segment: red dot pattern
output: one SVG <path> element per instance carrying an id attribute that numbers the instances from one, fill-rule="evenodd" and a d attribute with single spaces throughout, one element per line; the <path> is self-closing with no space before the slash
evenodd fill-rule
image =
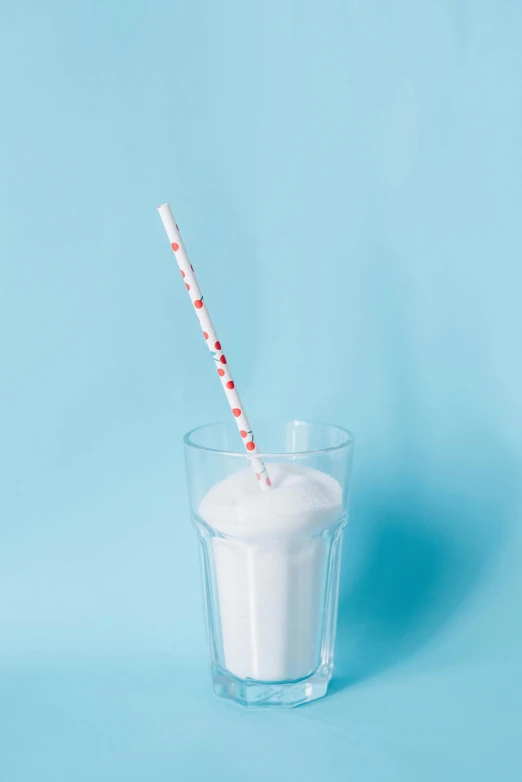
<path id="1" fill-rule="evenodd" d="M 244 430 L 240 430 L 240 434 L 243 440 L 247 440 L 244 447 L 250 452 L 255 451 L 256 447 L 253 438 L 252 432 Z M 256 473 L 256 477 L 258 481 L 265 480 L 266 486 L 271 487 L 271 482 L 269 477 L 264 478 L 263 473 L 267 474 L 264 468 L 260 473 Z M 200 299 L 193 299 L 193 303 L 196 310 L 202 310 L 204 306 L 202 295 Z M 225 355 L 221 355 L 220 357 L 214 356 L 215 361 L 223 365 L 228 364 Z M 235 384 L 232 379 L 227 381 L 223 381 L 227 389 L 231 390 L 235 390 Z M 237 418 L 243 415 L 243 411 L 235 406 L 232 410 L 233 415 Z M 222 350 L 221 342 L 217 339 L 214 343 L 214 350 L 218 352 Z M 180 249 L 180 245 L 176 242 L 171 242 L 172 251 L 176 252 Z M 218 367 L 217 370 L 220 377 L 224 378 L 226 374 L 224 368 Z M 206 341 L 210 338 L 209 332 L 203 330 L 203 335 Z M 185 281 L 186 290 L 191 291 L 191 285 Z M 186 272 L 180 269 L 182 278 L 186 278 Z M 190 268 L 194 270 L 191 263 Z"/>

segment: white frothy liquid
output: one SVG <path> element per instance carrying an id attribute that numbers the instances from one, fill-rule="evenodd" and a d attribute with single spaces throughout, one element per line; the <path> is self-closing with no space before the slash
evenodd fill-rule
<path id="1" fill-rule="evenodd" d="M 213 544 L 225 662 L 226 668 L 235 676 L 266 681 L 281 681 L 301 678 L 311 673 L 320 662 L 320 645 L 330 540 L 318 534 L 339 521 L 342 511 L 342 489 L 335 479 L 317 470 L 295 464 L 276 463 L 268 465 L 273 489 L 262 492 L 252 471 L 245 469 L 214 485 L 205 496 L 200 507 L 201 518 L 225 537 L 213 537 Z"/>

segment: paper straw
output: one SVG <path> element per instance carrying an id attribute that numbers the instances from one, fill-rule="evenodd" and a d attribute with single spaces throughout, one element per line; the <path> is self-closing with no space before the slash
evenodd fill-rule
<path id="1" fill-rule="evenodd" d="M 158 207 L 159 213 L 173 251 L 187 290 L 198 317 L 203 334 L 216 366 L 219 377 L 244 445 L 248 453 L 253 455 L 251 462 L 262 489 L 267 489 L 271 484 L 266 467 L 261 458 L 255 456 L 257 449 L 256 443 L 252 429 L 230 372 L 230 368 L 224 353 L 221 342 L 217 335 L 208 311 L 207 302 L 203 297 L 194 270 L 184 247 L 179 231 L 169 204 L 165 203 Z"/>

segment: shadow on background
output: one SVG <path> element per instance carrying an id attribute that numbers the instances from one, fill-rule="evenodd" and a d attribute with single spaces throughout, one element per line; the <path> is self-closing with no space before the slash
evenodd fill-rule
<path id="1" fill-rule="evenodd" d="M 483 439 L 463 451 L 462 442 L 447 450 L 451 454 L 459 453 L 461 459 L 435 469 L 438 484 L 423 482 L 417 468 L 410 490 L 391 491 L 377 486 L 363 488 L 345 533 L 335 672 L 330 692 L 338 691 L 390 668 L 413 655 L 439 633 L 488 575 L 505 539 L 515 486 L 513 465 L 506 450 L 499 445 Z"/>

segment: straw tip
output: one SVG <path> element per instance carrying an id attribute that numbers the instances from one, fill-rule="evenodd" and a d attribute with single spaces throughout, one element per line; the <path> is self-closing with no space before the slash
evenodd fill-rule
<path id="1" fill-rule="evenodd" d="M 165 203 L 161 204 L 157 207 L 158 209 L 159 210 L 163 208 L 163 207 L 167 207 L 168 205 L 168 203 Z"/>

